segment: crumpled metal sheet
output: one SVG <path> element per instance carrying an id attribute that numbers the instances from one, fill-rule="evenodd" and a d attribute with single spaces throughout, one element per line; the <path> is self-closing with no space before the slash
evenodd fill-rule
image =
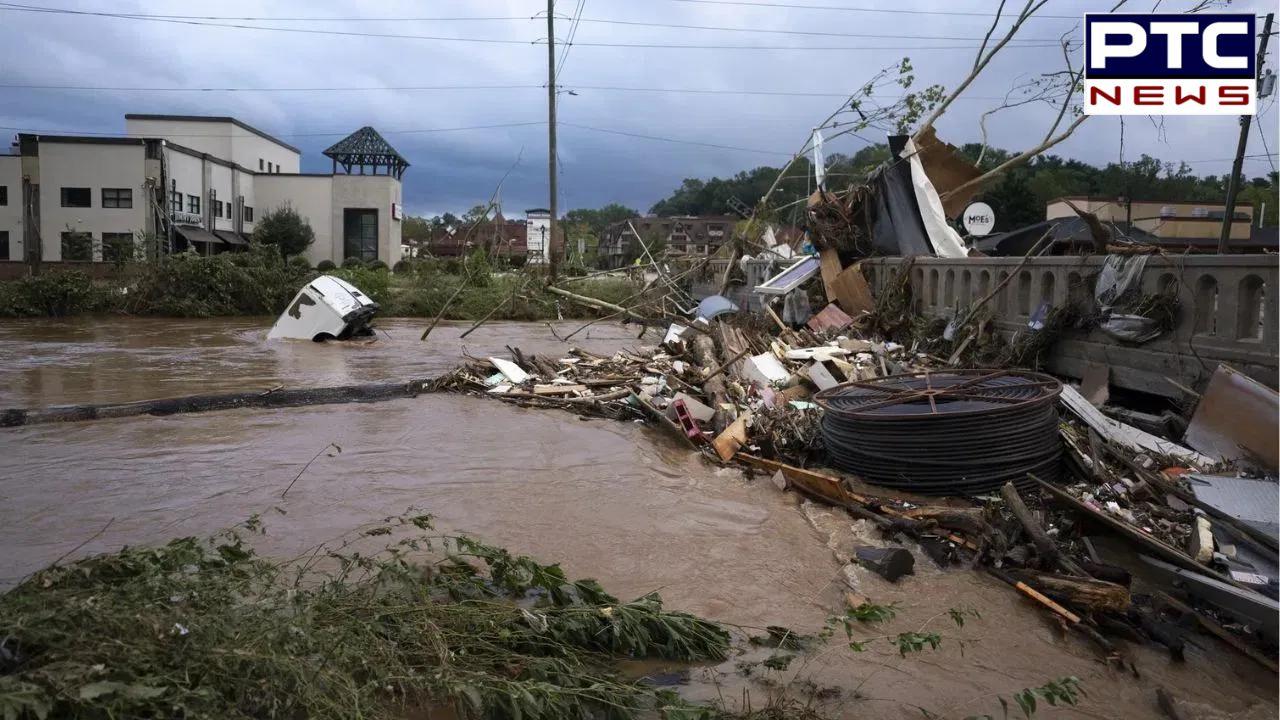
<path id="1" fill-rule="evenodd" d="M 1191 488 L 1197 499 L 1268 534 L 1274 538 L 1280 538 L 1280 522 L 1275 511 L 1280 501 L 1280 487 L 1275 480 L 1196 474 L 1191 474 Z"/>

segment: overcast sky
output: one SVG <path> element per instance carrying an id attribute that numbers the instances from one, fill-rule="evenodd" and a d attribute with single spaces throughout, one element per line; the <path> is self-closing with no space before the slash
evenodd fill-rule
<path id="1" fill-rule="evenodd" d="M 404 179 L 405 203 L 415 213 L 459 212 L 484 201 L 517 158 L 501 194 L 508 215 L 547 203 L 546 89 L 545 3 L 534 0 L 344 1 L 21 0 L 30 7 L 160 15 L 228 16 L 267 19 L 201 21 L 314 31 L 419 36 L 373 37 L 250 29 L 77 15 L 0 11 L 0 85 L 273 89 L 269 91 L 205 92 L 0 88 L 0 124 L 6 132 L 123 132 L 125 112 L 231 115 L 302 148 L 304 170 L 328 170 L 321 150 L 362 125 L 375 126 L 412 164 Z M 840 98 L 674 93 L 671 89 L 845 93 L 856 89 L 880 68 L 911 56 L 919 86 L 962 80 L 997 0 L 775 0 L 780 4 L 881 8 L 890 12 L 748 6 L 701 0 L 588 0 L 558 82 L 576 94 L 560 96 L 561 209 L 621 202 L 643 211 L 688 177 L 723 176 L 761 164 L 780 164 L 804 142 L 810 128 L 836 108 Z M 955 145 L 979 139 L 978 118 L 1019 79 L 1063 66 L 1056 40 L 1085 10 L 1105 10 L 1113 0 L 1052 0 L 1017 36 L 1027 47 L 1007 47 L 938 125 L 939 136 Z M 1227 173 L 1238 133 L 1235 118 L 1168 118 L 1162 134 L 1146 118 L 1129 118 L 1125 133 L 1125 159 L 1145 153 L 1167 160 L 1186 160 L 1202 173 Z M 1119 159 L 1121 129 L 1117 118 L 1093 118 L 1053 152 L 1096 164 Z M 1049 108 L 1028 106 L 996 115 L 988 123 L 992 144 L 1014 150 L 1037 142 L 1048 121 Z M 1271 149 L 1279 147 L 1274 96 L 1264 102 L 1260 125 Z M 563 41 L 579 0 L 559 0 L 556 35 Z M 629 25 L 625 22 L 824 33 L 808 35 Z M 1235 0 L 1231 11 L 1274 11 L 1271 0 Z M 827 152 L 854 152 L 865 142 L 848 136 L 828 144 Z M 602 129 L 734 148 L 705 147 L 604 133 Z M 1265 156 L 1247 160 L 1246 173 L 1263 175 L 1273 166 Z M 1264 154 L 1261 133 L 1252 133 L 1249 154 Z M 670 45 L 752 46 L 757 49 L 674 48 Z M 386 89 L 424 86 L 465 86 L 463 90 Z M 592 87 L 657 88 L 665 92 L 596 89 Z M 590 44 L 657 44 L 665 47 L 609 47 Z M 529 125 L 435 132 L 431 130 L 518 124 Z M 280 88 L 361 88 L 323 91 L 285 91 Z M 1161 9 L 1187 7 L 1183 2 L 1162 2 Z M 1153 0 L 1128 7 L 1148 11 Z"/>

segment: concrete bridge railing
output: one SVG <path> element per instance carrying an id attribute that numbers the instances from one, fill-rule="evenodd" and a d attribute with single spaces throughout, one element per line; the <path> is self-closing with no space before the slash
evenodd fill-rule
<path id="1" fill-rule="evenodd" d="M 1202 386 L 1218 363 L 1227 363 L 1271 387 L 1277 387 L 1280 320 L 1277 309 L 1278 260 L 1271 255 L 1186 255 L 1149 257 L 1141 282 L 1142 294 L 1174 293 L 1179 301 L 1179 316 L 1174 330 L 1141 345 L 1123 343 L 1097 330 L 1067 332 L 1055 347 L 1048 362 L 1050 371 L 1079 378 L 1089 363 L 1110 364 L 1113 385 L 1173 397 L 1180 393 L 1166 377 L 1185 385 Z M 1043 302 L 1054 308 L 1070 304 L 1087 314 L 1096 311 L 1093 285 L 1105 260 L 1104 256 L 1035 258 L 1020 267 L 1023 258 L 916 258 L 908 268 L 917 312 L 936 317 L 949 317 L 980 299 L 1012 274 L 1013 278 L 987 305 L 1002 330 L 1009 334 L 1026 330 L 1030 319 Z M 902 258 L 876 258 L 863 264 L 866 279 L 877 292 L 900 272 L 904 262 Z"/>

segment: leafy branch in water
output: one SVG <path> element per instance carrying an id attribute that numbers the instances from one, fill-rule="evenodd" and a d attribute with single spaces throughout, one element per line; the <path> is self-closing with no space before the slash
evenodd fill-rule
<path id="1" fill-rule="evenodd" d="M 1080 686 L 1082 682 L 1075 676 L 1065 676 L 1034 688 L 1026 688 L 1014 694 L 1013 699 L 1026 720 L 1032 720 L 1038 706 L 1038 701 L 1042 700 L 1052 706 L 1064 705 L 1075 706 L 1081 696 L 1087 695 Z M 1004 697 L 998 697 L 1003 713 L 1001 717 L 1005 720 L 1009 717 L 1009 703 Z M 965 720 L 995 720 L 994 715 L 971 715 Z"/>
<path id="2" fill-rule="evenodd" d="M 568 581 L 562 570 L 469 538 L 433 535 L 428 515 L 398 517 L 360 534 L 360 538 L 404 536 L 376 554 L 351 551 L 352 541 L 336 550 L 317 549 L 305 563 L 276 563 L 260 557 L 235 531 L 206 540 L 183 538 L 157 548 L 131 548 L 40 571 L 0 598 L 0 718 L 51 717 L 403 717 L 405 708 L 453 705 L 466 717 L 628 718 L 654 710 L 669 714 L 686 706 L 676 698 L 617 676 L 612 664 L 619 656 L 718 661 L 728 655 L 729 635 L 716 625 L 686 614 L 665 611 L 656 593 L 623 603 L 590 580 Z M 445 558 L 433 565 L 420 561 L 423 550 L 444 550 Z M 256 517 L 241 530 L 259 529 Z"/>

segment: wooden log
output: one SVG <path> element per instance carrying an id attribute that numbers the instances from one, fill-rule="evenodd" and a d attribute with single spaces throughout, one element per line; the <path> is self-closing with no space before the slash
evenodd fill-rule
<path id="1" fill-rule="evenodd" d="M 583 304 L 601 309 L 609 310 L 619 314 L 624 314 L 631 318 L 642 321 L 650 320 L 642 315 L 631 310 L 599 299 L 581 295 L 553 286 L 548 286 L 546 290 L 554 294 L 562 296 Z"/>
<path id="2" fill-rule="evenodd" d="M 721 432 L 736 418 L 724 407 L 731 404 L 727 392 L 727 388 L 723 375 L 718 374 L 704 379 L 702 390 L 710 401 L 715 413 L 713 425 L 717 433 Z M 709 335 L 698 335 L 689 346 L 689 350 L 697 364 L 703 368 L 712 368 L 717 365 L 715 343 Z"/>
<path id="3" fill-rule="evenodd" d="M 262 391 L 196 395 L 121 403 L 73 405 L 31 409 L 13 408 L 0 411 L 0 428 L 60 422 L 73 422 L 145 415 L 159 416 L 245 408 L 271 408 L 381 401 L 412 397 L 431 390 L 432 379 L 417 379 L 406 381 L 311 388 L 277 389 Z"/>
<path id="4" fill-rule="evenodd" d="M 958 531 L 970 537 L 979 538 L 985 537 L 993 530 L 982 516 L 982 510 L 975 508 L 956 508 L 936 506 L 924 506 L 908 510 L 904 513 L 905 517 L 921 521 L 929 522 L 937 526 Z"/>
<path id="5" fill-rule="evenodd" d="M 1001 490 L 1001 494 L 1008 508 L 1019 521 L 1048 567 L 1058 566 L 1075 575 L 1086 576 L 1086 572 L 1068 558 L 1063 557 L 1059 551 L 1056 542 L 1050 538 L 1038 520 L 1026 506 L 1013 483 L 1009 481 Z"/>
<path id="6" fill-rule="evenodd" d="M 1097 611 L 1123 612 L 1131 605 L 1129 590 L 1122 585 L 1089 578 L 1082 578 L 1025 570 L 1010 570 L 1010 575 L 1038 589 L 1049 597 L 1071 606 Z"/>

